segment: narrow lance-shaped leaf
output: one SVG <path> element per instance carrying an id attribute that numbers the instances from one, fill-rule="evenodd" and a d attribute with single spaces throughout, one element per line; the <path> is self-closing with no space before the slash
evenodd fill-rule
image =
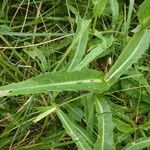
<path id="1" fill-rule="evenodd" d="M 107 0 L 92 0 L 92 1 L 94 5 L 93 12 L 95 17 L 100 17 L 100 16 L 103 12 L 106 6 L 107 2 Z"/>
<path id="2" fill-rule="evenodd" d="M 150 40 L 150 30 L 141 30 L 140 32 L 136 33 L 133 37 L 129 42 L 122 52 L 121 54 L 111 69 L 106 75 L 106 81 L 110 81 L 115 80 L 121 76 L 123 74 L 130 68 L 132 64 L 136 63 L 141 56 L 149 46 Z"/>
<path id="3" fill-rule="evenodd" d="M 113 136 L 113 126 L 112 117 L 112 113 L 110 109 L 110 107 L 104 97 L 98 96 L 100 97 L 96 96 L 95 97 L 95 104 L 97 115 L 98 125 L 97 123 L 98 129 L 98 137 L 94 147 L 94 150 L 112 150 L 114 149 Z"/>
<path id="4" fill-rule="evenodd" d="M 117 0 L 109 0 L 110 5 L 112 14 L 112 26 L 115 27 L 115 25 L 118 19 L 119 13 L 119 5 Z"/>
<path id="5" fill-rule="evenodd" d="M 134 1 L 136 0 L 130 0 L 128 13 L 127 17 L 127 21 L 125 23 L 125 31 L 127 34 L 130 26 L 130 25 L 132 14 L 134 7 Z"/>
<path id="6" fill-rule="evenodd" d="M 133 76 L 133 80 L 137 81 L 138 83 L 139 81 L 139 84 L 143 85 L 149 94 L 150 94 L 150 85 L 145 76 L 144 77 L 144 72 L 143 74 L 137 69 L 130 69 L 130 71 L 126 74 L 129 76 Z"/>
<path id="7" fill-rule="evenodd" d="M 102 37 L 103 42 L 101 44 L 95 45 L 92 47 L 89 53 L 89 54 L 86 55 L 83 59 L 74 69 L 75 70 L 80 70 L 84 68 L 91 62 L 98 57 L 102 55 L 100 54 L 104 54 L 106 51 L 112 44 L 114 40 L 114 38 L 115 37 L 111 36 L 108 38 L 102 36 L 101 39 Z"/>
<path id="8" fill-rule="evenodd" d="M 76 34 L 74 37 L 74 38 L 71 44 L 67 49 L 63 56 L 55 68 L 54 70 L 55 72 L 62 63 L 67 56 L 76 44 L 80 38 L 82 34 L 89 25 L 90 21 L 87 21 L 83 28 L 78 32 Z"/>
<path id="9" fill-rule="evenodd" d="M 108 83 L 104 82 L 103 80 L 104 76 L 102 72 L 92 70 L 86 69 L 88 70 L 72 72 L 65 71 L 61 71 L 50 73 L 46 73 L 19 83 L 14 83 L 4 86 L 0 87 L 0 92 L 1 96 L 10 95 L 28 94 L 39 93 L 44 93 L 50 91 L 70 91 L 87 90 L 91 91 L 96 90 L 103 91 L 107 89 Z"/>
<path id="10" fill-rule="evenodd" d="M 102 53 L 104 52 L 105 48 L 103 44 L 104 43 L 100 44 L 99 44 L 93 48 L 92 48 L 90 53 L 86 55 L 86 57 L 76 66 L 74 70 L 80 70 L 84 68 L 98 56 Z"/>
<path id="11" fill-rule="evenodd" d="M 59 110 L 56 112 L 63 125 L 63 126 L 68 134 L 68 135 L 72 137 L 72 138 L 75 142 L 79 150 L 92 150 L 89 144 L 88 143 L 87 138 L 88 140 L 88 136 L 86 139 L 86 135 L 79 129 L 78 128 L 68 117 L 67 115 L 60 110 Z"/>
<path id="12" fill-rule="evenodd" d="M 116 128 L 121 132 L 126 133 L 130 133 L 135 131 L 135 128 L 133 127 L 129 124 L 124 121 L 123 121 L 119 118 L 113 118 L 113 121 Z"/>
<path id="13" fill-rule="evenodd" d="M 31 58 L 36 59 L 38 58 L 39 59 L 41 63 L 39 63 L 39 67 L 40 66 L 42 71 L 45 72 L 47 70 L 48 66 L 46 58 L 42 51 L 36 47 L 34 47 L 33 50 L 30 50 L 25 48 L 24 51 L 24 52 L 30 56 Z"/>
<path id="14" fill-rule="evenodd" d="M 145 0 L 140 6 L 138 14 L 139 21 L 142 26 L 145 27 L 150 27 L 150 0 Z"/>
<path id="15" fill-rule="evenodd" d="M 79 32 L 83 30 L 83 31 L 79 36 L 78 40 L 72 49 L 73 53 L 72 53 L 73 55 L 73 59 L 72 57 L 71 62 L 69 66 L 68 71 L 74 70 L 74 68 L 82 59 L 83 55 L 84 55 L 87 44 L 89 32 L 89 25 L 90 21 L 88 20 L 84 20 L 79 17 L 77 17 L 77 35 L 76 33 L 75 37 L 77 36 Z"/>
<path id="16" fill-rule="evenodd" d="M 81 101 L 84 107 L 85 119 L 85 121 L 87 125 L 87 131 L 91 138 L 92 137 L 93 137 L 94 126 L 95 122 L 95 116 L 94 118 L 95 114 L 95 107 L 93 99 L 94 99 L 94 95 L 92 91 L 90 94 L 81 99 Z"/>
<path id="17" fill-rule="evenodd" d="M 150 137 L 147 137 L 139 139 L 134 142 L 130 143 L 125 147 L 121 150 L 141 150 L 142 149 L 150 146 Z"/>
<path id="18" fill-rule="evenodd" d="M 41 65 L 40 65 L 43 72 L 45 72 L 47 70 L 48 66 L 48 64 L 45 56 L 41 50 L 37 48 L 34 49 L 36 54 L 37 54 L 37 56 L 41 62 Z"/>

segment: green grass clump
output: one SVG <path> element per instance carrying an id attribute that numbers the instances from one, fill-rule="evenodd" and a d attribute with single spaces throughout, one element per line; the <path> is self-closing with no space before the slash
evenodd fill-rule
<path id="1" fill-rule="evenodd" d="M 17 0 L 0 0 L 0 7 L 0 113 L 0 149 L 5 150 L 52 150 L 56 149 L 69 150 L 77 149 L 82 150 L 122 150 L 150 149 L 150 63 L 150 55 L 149 51 L 150 37 L 150 0 L 140 0 L 136 1 L 132 0 L 127 1 L 121 0 Z"/>

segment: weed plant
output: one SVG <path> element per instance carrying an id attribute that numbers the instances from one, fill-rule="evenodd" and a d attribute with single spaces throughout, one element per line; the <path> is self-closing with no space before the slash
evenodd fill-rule
<path id="1" fill-rule="evenodd" d="M 150 53 L 149 49 L 150 37 L 150 0 L 53 0 L 1 0 L 0 3 L 0 150 L 73 150 L 77 149 L 82 150 L 150 150 Z"/>

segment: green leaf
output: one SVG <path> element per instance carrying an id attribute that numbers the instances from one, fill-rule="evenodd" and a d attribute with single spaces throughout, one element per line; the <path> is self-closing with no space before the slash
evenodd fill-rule
<path id="1" fill-rule="evenodd" d="M 140 149 L 141 150 L 142 149 L 150 146 L 150 137 L 147 137 L 139 139 L 134 142 L 130 143 L 125 147 L 121 150 L 136 150 Z"/>
<path id="2" fill-rule="evenodd" d="M 74 14 L 74 15 L 79 16 L 79 14 L 78 10 L 74 7 L 70 5 L 68 5 L 69 10 Z"/>
<path id="3" fill-rule="evenodd" d="M 125 22 L 125 28 L 124 32 L 128 33 L 129 28 L 130 26 L 132 14 L 134 7 L 134 1 L 136 0 L 130 0 L 128 11 L 127 20 Z"/>
<path id="4" fill-rule="evenodd" d="M 109 0 L 110 5 L 112 13 L 112 24 L 113 28 L 116 23 L 118 19 L 119 13 L 119 5 L 117 0 Z"/>
<path id="5" fill-rule="evenodd" d="M 50 106 L 52 107 L 48 109 L 50 110 L 43 112 L 45 113 L 43 113 L 36 117 L 37 118 L 32 121 L 35 123 L 36 123 L 42 119 L 50 114 L 56 110 L 56 107 L 54 106 Z"/>
<path id="6" fill-rule="evenodd" d="M 115 125 L 115 126 L 120 132 L 127 133 L 135 131 L 135 130 L 131 125 L 126 123 L 122 121 L 120 120 L 122 119 L 114 118 L 113 121 Z"/>
<path id="7" fill-rule="evenodd" d="M 81 103 L 83 104 L 84 108 L 85 121 L 87 125 L 87 131 L 91 138 L 92 137 L 93 137 L 94 126 L 95 122 L 95 107 L 93 99 L 94 99 L 94 94 L 91 92 L 90 94 L 81 99 Z"/>
<path id="8" fill-rule="evenodd" d="M 138 69 L 134 70 L 136 69 L 130 69 L 127 74 L 129 75 L 127 76 L 133 76 L 133 78 L 131 79 L 138 81 L 136 82 L 140 82 L 138 83 L 142 85 L 145 86 L 145 88 L 150 95 L 150 85 L 146 78 L 145 78 L 144 74 L 142 74 Z"/>
<path id="9" fill-rule="evenodd" d="M 82 70 L 84 68 L 98 56 L 105 51 L 105 48 L 103 44 L 99 44 L 91 48 L 90 53 L 86 55 L 84 59 L 76 66 L 74 70 Z"/>
<path id="10" fill-rule="evenodd" d="M 69 115 L 72 119 L 80 122 L 84 115 L 84 113 L 81 108 L 80 108 L 73 104 L 68 104 L 66 107 L 68 113 L 68 117 Z"/>
<path id="11" fill-rule="evenodd" d="M 89 144 L 88 143 L 90 140 L 76 125 L 69 119 L 67 115 L 60 110 L 59 110 L 56 112 L 63 125 L 63 126 L 68 134 L 68 135 L 72 137 L 72 138 L 76 143 L 77 146 L 79 150 L 92 150 Z"/>
<path id="12" fill-rule="evenodd" d="M 34 50 L 29 50 L 26 48 L 24 48 L 23 51 L 33 59 L 36 59 L 37 54 L 36 53 Z"/>
<path id="13" fill-rule="evenodd" d="M 47 70 L 48 66 L 46 58 L 43 53 L 42 51 L 35 47 L 34 50 L 37 56 L 41 62 L 40 66 L 43 72 L 45 72 Z"/>
<path id="14" fill-rule="evenodd" d="M 95 104 L 97 115 L 98 125 L 97 123 L 98 129 L 98 137 L 94 147 L 94 150 L 99 150 L 97 149 L 104 150 L 112 150 L 114 149 L 113 136 L 113 128 L 114 128 L 112 120 L 112 112 L 111 112 L 109 104 L 107 102 L 104 97 L 100 96 L 96 96 L 95 99 Z"/>
<path id="15" fill-rule="evenodd" d="M 36 57 L 40 60 L 41 64 L 39 62 L 39 66 L 40 66 L 42 71 L 45 72 L 47 70 L 48 66 L 47 61 L 45 56 L 41 50 L 35 47 L 34 46 L 33 50 L 24 49 L 24 52 L 28 54 L 31 58 L 36 59 Z"/>
<path id="16" fill-rule="evenodd" d="M 130 117 L 126 115 L 122 112 L 118 112 L 120 111 L 116 112 L 117 118 L 118 118 L 123 121 L 130 125 L 132 129 L 133 127 L 135 131 L 136 129 L 137 131 L 137 127 L 133 119 L 130 118 Z"/>
<path id="17" fill-rule="evenodd" d="M 139 9 L 138 16 L 140 24 L 145 27 L 150 27 L 150 0 L 145 0 L 141 5 Z"/>
<path id="18" fill-rule="evenodd" d="M 140 128 L 143 130 L 148 130 L 146 131 L 150 130 L 150 120 L 148 121 L 143 125 L 142 124 Z"/>
<path id="19" fill-rule="evenodd" d="M 116 80 L 130 68 L 132 64 L 136 63 L 141 56 L 149 46 L 150 40 L 150 30 L 141 30 L 140 32 L 136 33 L 133 37 L 129 42 L 122 52 L 121 54 L 111 69 L 106 75 L 106 81 L 110 81 L 114 80 L 114 81 Z"/>
<path id="20" fill-rule="evenodd" d="M 89 31 L 89 25 L 91 21 L 89 20 L 82 20 L 79 16 L 78 18 L 80 18 L 79 20 L 80 24 L 79 22 L 78 29 L 76 30 L 78 30 L 75 35 L 71 44 L 67 49 L 63 56 L 57 65 L 54 70 L 56 71 L 60 65 L 61 65 L 64 60 L 68 55 L 72 49 L 76 47 L 76 50 L 68 70 L 71 71 L 69 70 L 73 70 L 74 66 L 81 60 L 84 53 L 85 48 L 87 43 Z M 80 51 L 79 47 L 80 48 L 82 49 L 80 53 Z M 84 41 L 82 45 L 82 40 Z M 84 35 L 85 33 L 86 35 L 86 36 Z M 78 55 L 79 57 L 79 58 L 77 57 Z"/>
<path id="21" fill-rule="evenodd" d="M 9 145 L 7 144 L 10 143 L 13 137 L 7 137 L 9 138 L 4 138 L 0 139 L 0 149 L 5 149 L 3 148 L 7 146 L 5 145 Z"/>
<path id="22" fill-rule="evenodd" d="M 92 46 L 91 50 L 90 50 L 89 54 L 87 54 L 81 62 L 76 66 L 74 70 L 80 70 L 84 68 L 91 62 L 98 57 L 102 55 L 100 54 L 104 54 L 106 51 L 112 44 L 114 40 L 113 36 L 108 37 L 110 38 L 102 37 L 103 42 L 100 44 L 99 44 Z"/>
<path id="23" fill-rule="evenodd" d="M 103 12 L 106 6 L 107 2 L 107 0 L 92 0 L 92 1 L 94 5 L 93 11 L 94 15 L 94 17 L 100 17 L 100 16 Z"/>
<path id="24" fill-rule="evenodd" d="M 109 83 L 104 82 L 103 80 L 104 76 L 102 72 L 91 70 L 85 70 L 83 71 L 69 72 L 65 71 L 61 71 L 50 73 L 46 73 L 19 83 L 14 83 L 4 86 L 0 87 L 0 93 L 2 93 L 1 96 L 10 95 L 30 94 L 37 93 L 44 93 L 50 91 L 72 91 L 85 90 L 90 91 L 97 90 L 102 92 L 103 91 L 107 88 Z"/>
<path id="25" fill-rule="evenodd" d="M 83 56 L 85 52 L 86 47 L 88 39 L 89 31 L 89 25 L 90 21 L 88 20 L 83 20 L 82 18 L 78 17 L 77 18 L 77 35 L 76 33 L 75 38 L 76 40 L 76 36 L 80 33 L 79 32 L 83 31 L 82 32 L 79 36 L 78 41 L 77 41 L 72 49 L 73 51 L 73 57 L 69 66 L 68 71 L 70 71 L 74 70 L 74 67 L 81 61 Z"/>

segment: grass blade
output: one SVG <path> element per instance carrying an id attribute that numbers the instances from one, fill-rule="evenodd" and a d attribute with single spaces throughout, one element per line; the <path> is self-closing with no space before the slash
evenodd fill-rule
<path id="1" fill-rule="evenodd" d="M 103 81 L 104 76 L 102 72 L 91 70 L 86 70 L 82 71 L 70 72 L 65 71 L 61 71 L 50 73 L 46 73 L 44 74 L 19 83 L 14 83 L 1 87 L 0 88 L 0 93 L 6 93 L 7 96 L 9 90 L 9 95 L 32 94 L 35 93 L 44 93 L 50 91 L 60 91 L 58 90 L 67 91 L 73 90 L 71 91 L 86 90 L 100 90 L 102 91 L 107 88 L 108 83 L 104 82 Z M 1 94 L 1 96 L 4 96 L 4 94 Z"/>
<path id="2" fill-rule="evenodd" d="M 150 146 L 150 137 L 145 137 L 147 138 L 143 138 L 136 140 L 136 141 L 129 144 L 127 146 L 122 149 L 125 150 L 136 150 L 145 148 Z"/>
<path id="3" fill-rule="evenodd" d="M 112 113 L 110 109 L 110 107 L 104 97 L 97 97 L 96 95 L 95 100 L 95 104 L 97 115 L 98 123 L 97 127 L 98 125 L 98 137 L 94 147 L 94 150 L 99 150 L 97 149 L 104 150 L 110 150 L 114 149 L 113 138 L 113 126 L 112 117 Z"/>
<path id="4" fill-rule="evenodd" d="M 141 30 L 140 32 L 136 33 L 126 46 L 116 62 L 115 63 L 111 69 L 107 74 L 106 77 L 106 81 L 116 80 L 117 79 L 130 68 L 132 64 L 137 62 L 138 60 L 145 51 L 147 49 L 148 49 L 150 41 L 150 30 Z"/>
<path id="5" fill-rule="evenodd" d="M 63 33 L 30 33 L 16 32 L 12 32 L 0 31 L 0 35 L 9 36 L 14 36 L 25 37 L 32 36 L 30 37 L 35 36 L 43 36 L 41 37 L 46 36 L 51 36 L 49 37 L 56 36 L 63 36 L 68 34 L 66 33 L 67 34 Z"/>

